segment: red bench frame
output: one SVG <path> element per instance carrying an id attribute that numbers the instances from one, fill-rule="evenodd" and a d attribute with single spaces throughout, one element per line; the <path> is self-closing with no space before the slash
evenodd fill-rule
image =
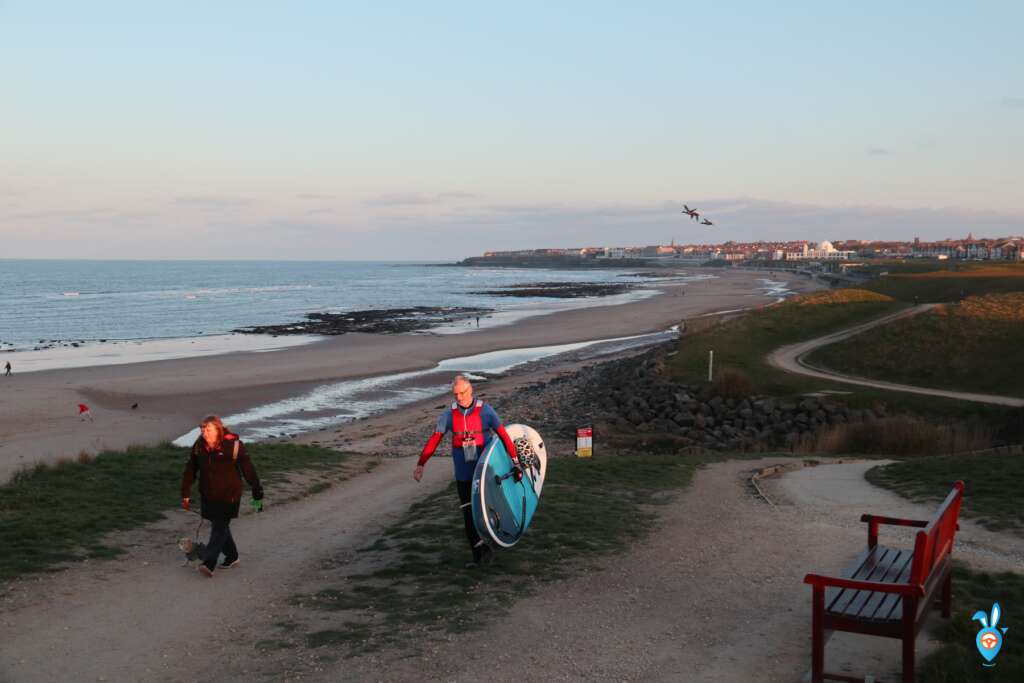
<path id="1" fill-rule="evenodd" d="M 963 496 L 964 484 L 958 480 L 930 521 L 902 519 L 865 514 L 860 519 L 868 524 L 868 546 L 837 578 L 807 573 L 803 582 L 812 585 L 812 683 L 821 683 L 826 680 L 858 682 L 864 679 L 824 671 L 824 644 L 835 630 L 902 639 L 903 683 L 913 683 L 915 673 L 915 641 L 939 589 L 943 618 L 949 618 L 951 607 L 952 550 Z M 878 545 L 878 531 L 880 524 L 917 527 L 913 553 Z"/>

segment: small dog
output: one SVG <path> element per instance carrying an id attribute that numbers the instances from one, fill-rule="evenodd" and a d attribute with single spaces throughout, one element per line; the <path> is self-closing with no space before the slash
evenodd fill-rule
<path id="1" fill-rule="evenodd" d="M 200 541 L 195 541 L 187 537 L 178 539 L 177 544 L 179 548 L 185 555 L 185 560 L 182 566 L 187 566 L 190 561 L 202 562 L 206 549 L 206 544 Z"/>

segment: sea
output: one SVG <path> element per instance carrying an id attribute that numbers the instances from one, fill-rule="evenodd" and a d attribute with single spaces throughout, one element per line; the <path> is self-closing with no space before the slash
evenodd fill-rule
<path id="1" fill-rule="evenodd" d="M 9 360 L 17 373 L 87 366 L 117 364 L 241 351 L 262 352 L 319 341 L 323 337 L 232 333 L 236 328 L 298 322 L 308 313 L 412 307 L 485 307 L 495 311 L 480 318 L 479 327 L 513 324 L 524 317 L 549 314 L 573 308 L 624 304 L 657 294 L 655 286 L 666 281 L 690 282 L 715 276 L 704 274 L 675 274 L 662 277 L 638 276 L 635 270 L 576 270 L 458 267 L 451 264 L 395 262 L 200 261 L 104 261 L 0 260 L 0 363 Z M 577 358 L 594 358 L 673 338 L 678 331 L 670 328 L 659 333 L 561 345 L 502 350 L 472 356 L 447 358 L 431 368 L 373 378 L 327 383 L 305 393 L 225 417 L 227 423 L 247 440 L 265 440 L 330 429 L 340 424 L 445 393 L 452 374 L 460 371 L 481 382 L 517 367 L 572 353 Z M 562 299 L 484 295 L 476 292 L 544 282 L 639 284 L 628 292 L 609 296 Z M 430 334 L 459 334 L 477 329 L 477 322 L 461 321 L 429 330 Z M 764 280 L 764 291 L 783 294 L 782 284 Z M 189 446 L 199 432 L 195 429 L 174 442 Z"/>
<path id="2" fill-rule="evenodd" d="M 68 367 L 119 363 L 237 351 L 259 351 L 315 341 L 316 337 L 232 334 L 232 330 L 251 326 L 299 322 L 307 313 L 422 306 L 486 307 L 495 309 L 494 315 L 482 317 L 481 326 L 512 323 L 516 318 L 584 306 L 624 303 L 653 294 L 651 290 L 636 290 L 610 297 L 565 300 L 481 295 L 474 292 L 537 282 L 636 282 L 628 270 L 564 270 L 455 267 L 436 263 L 378 262 L 213 261 L 106 261 L 0 260 L 0 352 L 22 372 Z"/>

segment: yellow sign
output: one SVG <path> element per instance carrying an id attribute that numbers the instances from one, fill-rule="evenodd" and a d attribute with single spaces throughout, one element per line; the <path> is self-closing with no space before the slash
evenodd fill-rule
<path id="1" fill-rule="evenodd" d="M 593 451 L 593 431 L 592 427 L 583 427 L 576 430 L 576 455 L 579 457 L 592 457 Z"/>

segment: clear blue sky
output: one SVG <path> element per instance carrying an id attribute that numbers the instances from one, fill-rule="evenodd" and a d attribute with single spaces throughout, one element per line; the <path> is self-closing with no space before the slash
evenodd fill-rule
<path id="1" fill-rule="evenodd" d="M 520 3 L 496 10 L 463 3 L 258 3 L 0 2 L 0 257 L 446 258 L 495 248 L 790 238 L 825 239 L 1024 233 L 1024 212 L 1018 197 L 1024 184 L 1024 2 L 979 2 L 948 8 L 932 3 L 806 3 L 780 8 L 761 3 L 561 3 Z M 717 224 L 704 232 L 677 214 L 681 201 L 703 208 Z"/>

